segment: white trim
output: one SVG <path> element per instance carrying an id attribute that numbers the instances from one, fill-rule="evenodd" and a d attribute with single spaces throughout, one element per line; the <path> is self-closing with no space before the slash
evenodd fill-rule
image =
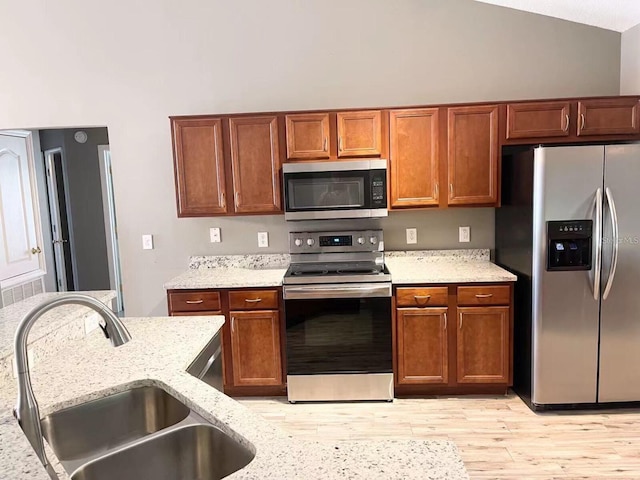
<path id="1" fill-rule="evenodd" d="M 0 290 L 5 290 L 3 289 L 9 288 L 41 278 L 46 274 L 46 271 L 39 269 L 19 275 L 2 280 L 0 280 Z"/>
<path id="2" fill-rule="evenodd" d="M 60 160 L 62 164 L 63 151 L 61 147 L 44 150 L 44 164 L 47 190 L 49 198 L 49 209 L 52 239 L 60 239 L 62 235 L 60 222 L 61 218 L 60 206 L 58 198 L 60 193 L 57 187 L 57 174 L 55 168 L 54 154 L 60 154 Z M 52 245 L 56 275 L 56 287 L 57 291 L 67 291 L 66 264 L 66 260 L 64 254 L 64 246 L 54 244 Z M 57 230 L 54 235 L 53 229 Z M 68 218 L 68 211 L 65 212 Z M 64 182 L 64 178 L 60 179 Z"/>

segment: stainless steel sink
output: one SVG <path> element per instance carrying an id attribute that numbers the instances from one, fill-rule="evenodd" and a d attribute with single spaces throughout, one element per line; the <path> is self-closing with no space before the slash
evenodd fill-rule
<path id="1" fill-rule="evenodd" d="M 254 457 L 254 453 L 214 426 L 200 424 L 186 426 L 166 431 L 99 458 L 81 467 L 72 474 L 71 480 L 213 480 L 225 477 L 249 464 Z"/>
<path id="2" fill-rule="evenodd" d="M 52 449 L 68 471 L 91 458 L 112 449 L 176 424 L 187 418 L 190 412 L 189 408 L 162 389 L 154 387 L 140 387 L 58 411 L 42 419 L 41 423 L 43 434 Z"/>

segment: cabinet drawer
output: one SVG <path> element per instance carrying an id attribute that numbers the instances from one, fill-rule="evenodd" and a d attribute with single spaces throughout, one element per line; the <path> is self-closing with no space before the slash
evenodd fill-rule
<path id="1" fill-rule="evenodd" d="M 396 290 L 396 303 L 398 307 L 409 307 L 443 306 L 447 306 L 448 302 L 448 287 L 435 287 L 407 288 L 403 287 Z"/>
<path id="2" fill-rule="evenodd" d="M 462 286 L 457 288 L 457 301 L 458 305 L 509 305 L 511 299 L 510 286 L 506 285 L 496 285 L 494 286 Z"/>
<path id="3" fill-rule="evenodd" d="M 180 312 L 191 312 L 214 311 L 218 311 L 221 309 L 219 292 L 193 291 L 187 291 L 183 292 L 173 292 L 169 293 L 169 309 L 171 313 Z"/>
<path id="4" fill-rule="evenodd" d="M 241 291 L 229 291 L 229 310 L 272 309 L 278 309 L 278 290 L 257 290 Z"/>

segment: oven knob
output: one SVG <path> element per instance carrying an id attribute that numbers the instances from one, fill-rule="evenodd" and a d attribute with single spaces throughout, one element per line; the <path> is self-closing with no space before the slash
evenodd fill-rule
<path id="1" fill-rule="evenodd" d="M 302 239 L 298 238 L 297 237 L 294 241 L 295 245 L 297 246 L 301 246 L 303 243 Z"/>
<path id="2" fill-rule="evenodd" d="M 313 246 L 315 242 L 314 239 L 310 238 L 306 240 L 308 241 L 306 242 L 308 246 Z"/>
<path id="3" fill-rule="evenodd" d="M 363 245 L 365 242 L 365 238 L 363 237 L 358 237 L 357 239 L 357 243 L 361 245 Z"/>
<path id="4" fill-rule="evenodd" d="M 378 240 L 377 237 L 372 236 L 371 238 L 370 236 L 370 240 L 369 238 L 371 244 L 376 244 Z"/>

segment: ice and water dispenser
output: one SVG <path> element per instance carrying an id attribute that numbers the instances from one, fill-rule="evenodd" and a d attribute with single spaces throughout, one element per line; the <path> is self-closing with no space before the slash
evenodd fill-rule
<path id="1" fill-rule="evenodd" d="M 547 221 L 547 228 L 548 251 L 547 266 L 547 271 L 557 271 L 590 270 L 592 263 L 592 220 L 573 220 L 571 221 Z"/>

